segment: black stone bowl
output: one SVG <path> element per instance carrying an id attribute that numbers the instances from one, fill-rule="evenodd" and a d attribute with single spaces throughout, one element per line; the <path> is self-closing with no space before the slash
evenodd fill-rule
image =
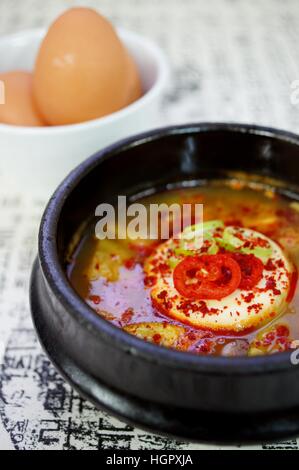
<path id="1" fill-rule="evenodd" d="M 78 392 L 99 407 L 127 422 L 155 432 L 186 440 L 233 443 L 271 440 L 299 434 L 299 367 L 291 364 L 289 352 L 257 357 L 206 357 L 168 349 L 143 341 L 124 332 L 96 314 L 76 293 L 68 282 L 64 268 L 66 250 L 71 237 L 83 221 L 92 215 L 100 202 L 114 202 L 116 195 L 129 195 L 154 188 L 159 189 L 177 185 L 183 181 L 205 183 L 211 178 L 228 178 L 242 170 L 268 181 L 274 177 L 284 181 L 279 190 L 293 194 L 298 200 L 299 170 L 299 137 L 290 133 L 264 127 L 230 124 L 210 124 L 202 123 L 159 129 L 122 141 L 95 154 L 76 168 L 60 185 L 49 202 L 42 219 L 39 237 L 39 255 L 33 269 L 30 294 L 33 319 L 41 342 L 53 363 Z"/>

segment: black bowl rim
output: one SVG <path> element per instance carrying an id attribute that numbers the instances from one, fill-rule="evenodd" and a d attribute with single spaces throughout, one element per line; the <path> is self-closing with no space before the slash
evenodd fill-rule
<path id="1" fill-rule="evenodd" d="M 299 136 L 291 132 L 265 126 L 237 123 L 203 122 L 169 126 L 153 129 L 144 133 L 125 138 L 95 153 L 73 169 L 57 188 L 48 203 L 42 217 L 39 233 L 39 258 L 43 274 L 49 286 L 62 304 L 81 326 L 89 330 L 101 340 L 108 341 L 124 351 L 141 356 L 148 361 L 160 363 L 180 369 L 197 371 L 201 373 L 223 375 L 231 374 L 242 375 L 265 373 L 270 373 L 280 370 L 288 371 L 293 366 L 290 360 L 290 352 L 277 353 L 272 355 L 248 357 L 230 357 L 195 355 L 191 353 L 170 349 L 153 344 L 133 336 L 123 331 L 98 315 L 79 296 L 71 286 L 59 261 L 56 242 L 56 233 L 61 210 L 68 197 L 77 184 L 103 160 L 132 147 L 175 134 L 188 134 L 220 131 L 252 134 L 266 136 L 282 141 L 299 145 Z"/>

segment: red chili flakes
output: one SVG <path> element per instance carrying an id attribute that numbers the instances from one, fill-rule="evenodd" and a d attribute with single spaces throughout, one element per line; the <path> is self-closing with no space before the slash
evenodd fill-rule
<path id="1" fill-rule="evenodd" d="M 266 290 L 270 290 L 272 291 L 274 295 L 280 295 L 281 293 L 281 292 L 278 288 L 277 290 L 276 282 L 274 278 L 268 278 L 266 282 Z"/>
<path id="2" fill-rule="evenodd" d="M 206 302 L 202 301 L 200 301 L 198 307 L 199 311 L 203 314 L 204 317 L 207 314 L 211 313 L 210 312 L 209 308 L 207 306 Z"/>
<path id="3" fill-rule="evenodd" d="M 193 341 L 195 341 L 197 338 L 197 334 L 196 336 L 195 332 L 191 331 L 189 332 L 188 332 L 186 336 L 187 336 L 188 340 Z"/>
<path id="4" fill-rule="evenodd" d="M 135 259 L 133 258 L 134 257 L 130 258 L 126 260 L 125 259 L 124 265 L 126 268 L 130 270 L 133 269 L 136 263 Z"/>
<path id="5" fill-rule="evenodd" d="M 91 300 L 95 305 L 96 303 L 96 305 L 100 303 L 102 299 L 101 298 L 99 295 L 91 295 L 89 296 L 89 300 Z"/>
<path id="6" fill-rule="evenodd" d="M 255 346 L 269 352 L 285 351 L 291 348 L 291 341 L 289 337 L 289 329 L 285 324 L 279 324 L 274 326 L 271 330 L 267 332 L 262 336 L 260 340 L 255 341 Z"/>
<path id="7" fill-rule="evenodd" d="M 255 240 L 255 242 L 256 246 L 263 247 L 268 247 L 269 245 L 268 241 L 266 239 L 259 237 L 258 236 Z"/>
<path id="8" fill-rule="evenodd" d="M 125 324 L 129 323 L 132 319 L 134 314 L 134 310 L 132 308 L 128 308 L 122 313 L 121 318 L 121 322 L 125 323 Z"/>
<path id="9" fill-rule="evenodd" d="M 194 303 L 190 301 L 182 301 L 178 306 L 179 309 L 183 311 L 184 314 L 188 316 L 190 311 L 193 313 L 202 313 L 203 316 L 208 315 L 218 314 L 219 310 L 215 308 L 208 308 L 208 307 L 205 301 L 201 301 L 197 303 Z"/>
<path id="10" fill-rule="evenodd" d="M 253 310 L 257 315 L 263 307 L 263 305 L 259 303 L 257 303 L 252 305 L 251 305 L 247 307 L 247 311 L 250 313 Z"/>
<path id="11" fill-rule="evenodd" d="M 165 300 L 163 299 L 165 299 L 167 295 L 167 291 L 165 290 L 164 290 L 158 294 L 157 297 L 157 298 Z"/>
<path id="12" fill-rule="evenodd" d="M 254 296 L 254 293 L 250 292 L 252 293 L 248 293 L 248 294 L 243 296 L 243 300 L 247 303 L 249 303 L 253 300 Z"/>
<path id="13" fill-rule="evenodd" d="M 151 260 L 151 264 L 155 266 L 158 264 L 159 260 L 160 259 L 155 258 Z"/>
<path id="14" fill-rule="evenodd" d="M 268 271 L 273 271 L 277 268 L 276 267 L 272 259 L 270 257 L 265 265 L 264 264 L 264 269 Z"/>
<path id="15" fill-rule="evenodd" d="M 160 263 L 158 266 L 159 269 L 161 273 L 164 273 L 169 271 L 169 265 L 166 263 Z"/>
<path id="16" fill-rule="evenodd" d="M 215 315 L 219 314 L 219 309 L 214 308 L 210 308 L 209 310 L 209 314 L 217 314 Z"/>
<path id="17" fill-rule="evenodd" d="M 155 284 L 157 279 L 156 276 L 146 276 L 144 279 L 144 285 L 147 287 L 151 287 Z"/>
<path id="18" fill-rule="evenodd" d="M 178 305 L 178 309 L 182 310 L 185 315 L 188 315 L 189 310 L 194 311 L 194 307 L 197 307 L 196 304 L 192 303 L 191 301 L 185 300 L 179 303 L 181 304 Z"/>
<path id="19" fill-rule="evenodd" d="M 250 240 L 245 240 L 243 246 L 244 248 L 248 248 L 252 250 L 256 248 L 257 247 L 268 247 L 268 241 L 260 237 L 255 238 Z M 242 236 L 238 236 L 238 234 L 236 234 L 236 237 L 241 238 L 239 239 L 243 240 L 243 237 Z"/>
<path id="20" fill-rule="evenodd" d="M 277 339 L 277 343 L 279 350 L 280 350 L 284 351 L 291 348 L 291 343 L 289 339 L 285 337 L 282 337 Z"/>
<path id="21" fill-rule="evenodd" d="M 164 302 L 164 304 L 166 310 L 170 310 L 172 307 L 172 303 L 170 300 L 166 302 Z"/>
<path id="22" fill-rule="evenodd" d="M 284 325 L 281 324 L 276 326 L 276 330 L 277 336 L 281 337 L 282 336 L 287 336 L 285 337 L 289 336 L 289 328 L 285 325 Z"/>
<path id="23" fill-rule="evenodd" d="M 268 333 L 264 336 L 263 344 L 268 345 L 272 343 L 274 341 L 275 337 L 275 333 L 276 332 L 272 331 Z"/>
<path id="24" fill-rule="evenodd" d="M 164 299 L 162 293 L 162 300 L 160 297 L 159 301 L 155 299 L 152 299 L 152 304 L 154 308 L 155 308 L 162 313 L 167 315 L 169 311 L 172 307 L 172 304 L 171 299 L 167 300 L 166 301 L 166 296 Z M 165 290 L 164 292 L 166 292 Z"/>
<path id="25" fill-rule="evenodd" d="M 196 352 L 203 354 L 210 354 L 214 352 L 215 350 L 215 341 L 205 338 L 201 340 L 200 341 L 196 347 Z"/>
<path id="26" fill-rule="evenodd" d="M 155 273 L 159 273 L 164 274 L 170 271 L 170 268 L 168 264 L 163 262 L 163 263 L 158 264 L 151 270 Z"/>
<path id="27" fill-rule="evenodd" d="M 237 238 L 245 243 L 246 243 L 246 239 L 245 239 L 243 234 L 241 230 L 237 230 L 239 231 L 235 231 L 237 232 L 234 234 Z"/>
<path id="28" fill-rule="evenodd" d="M 199 345 L 197 346 L 196 350 L 201 353 L 205 353 L 206 354 L 210 352 L 211 346 L 209 341 L 203 340 L 203 342 Z"/>
<path id="29" fill-rule="evenodd" d="M 154 343 L 158 344 L 160 343 L 162 338 L 160 334 L 154 334 L 152 338 Z"/>

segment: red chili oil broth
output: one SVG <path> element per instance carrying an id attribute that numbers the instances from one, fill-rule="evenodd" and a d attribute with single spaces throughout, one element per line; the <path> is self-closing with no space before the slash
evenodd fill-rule
<path id="1" fill-rule="evenodd" d="M 150 289 L 145 286 L 143 264 L 151 249 L 150 245 L 154 241 L 139 241 L 139 249 L 130 251 L 130 243 L 125 240 L 100 241 L 95 236 L 95 226 L 91 224 L 73 249 L 67 265 L 67 274 L 71 284 L 80 296 L 100 315 L 118 327 L 127 329 L 129 325 L 150 322 L 184 327 L 184 333 L 180 336 L 180 340 L 169 347 L 194 353 L 231 356 L 275 353 L 299 346 L 296 341 L 299 337 L 299 296 L 295 279 L 292 287 L 294 292 L 293 298 L 280 317 L 259 329 L 246 334 L 225 335 L 206 330 L 200 330 L 173 320 L 157 311 L 152 304 L 150 296 Z M 202 186 L 169 190 L 137 200 L 147 207 L 151 203 L 183 204 L 190 203 L 202 203 L 204 220 L 221 220 L 227 225 L 234 225 L 246 227 L 259 231 L 278 243 L 295 266 L 299 268 L 299 204 L 294 200 L 280 195 L 274 190 L 261 186 L 253 189 L 241 183 L 218 183 Z M 162 342 L 161 327 L 158 332 L 153 331 L 149 336 L 137 335 L 160 345 L 170 345 Z M 91 267 L 96 251 L 101 261 L 101 267 Z"/>

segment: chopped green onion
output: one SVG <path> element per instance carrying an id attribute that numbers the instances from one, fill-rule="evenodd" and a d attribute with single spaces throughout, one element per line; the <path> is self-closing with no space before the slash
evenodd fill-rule
<path id="1" fill-rule="evenodd" d="M 260 247 L 258 246 L 251 249 L 251 248 L 244 247 L 240 246 L 236 246 L 231 243 L 225 242 L 223 239 L 219 238 L 215 238 L 215 240 L 219 246 L 223 248 L 228 251 L 235 252 L 235 251 L 246 254 L 252 254 L 259 258 L 264 262 L 266 262 L 271 256 L 273 252 L 271 247 L 269 248 Z"/>
<path id="2" fill-rule="evenodd" d="M 272 248 L 267 248 L 256 246 L 258 247 L 252 248 L 254 249 L 246 248 L 242 248 L 239 250 L 243 253 L 248 254 L 252 254 L 259 258 L 263 261 L 266 262 L 271 256 L 273 252 Z"/>
<path id="3" fill-rule="evenodd" d="M 242 241 L 231 233 L 231 230 L 228 226 L 223 232 L 223 237 L 222 235 L 223 242 L 235 248 L 235 249 L 240 248 L 243 243 Z"/>
<path id="4" fill-rule="evenodd" d="M 198 235 L 201 236 L 202 234 L 202 226 L 201 224 L 197 224 L 195 225 L 189 226 L 182 232 L 181 237 L 182 239 L 189 240 L 194 238 Z"/>
<path id="5" fill-rule="evenodd" d="M 183 255 L 187 256 L 192 255 L 193 252 L 191 250 L 183 248 L 182 246 L 175 248 L 174 251 L 176 255 Z"/>
<path id="6" fill-rule="evenodd" d="M 218 228 L 222 228 L 224 227 L 224 223 L 220 220 L 211 220 L 213 221 L 208 221 L 203 223 L 203 231 L 206 232 L 210 231 L 215 230 Z"/>
<path id="7" fill-rule="evenodd" d="M 173 257 L 172 257 L 168 259 L 168 263 L 170 267 L 170 268 L 174 269 L 180 261 L 180 259 Z"/>
<path id="8" fill-rule="evenodd" d="M 218 253 L 219 249 L 215 241 L 213 239 L 213 241 L 210 247 L 208 248 L 207 253 L 211 255 L 216 254 Z"/>
<path id="9" fill-rule="evenodd" d="M 210 241 L 210 245 L 207 251 L 208 254 L 217 254 L 220 246 L 228 251 L 234 252 L 238 252 L 246 254 L 252 254 L 259 258 L 265 263 L 272 255 L 272 247 L 267 248 L 258 246 L 251 249 L 252 248 L 243 247 L 244 242 L 235 236 L 231 227 L 225 227 L 223 222 L 220 220 L 213 220 L 187 227 L 182 233 L 179 245 L 174 251 L 176 256 L 191 256 L 197 248 L 189 241 L 197 236 L 201 237 L 203 234 L 203 238 Z M 219 228 L 223 228 L 224 229 L 221 237 L 215 237 L 213 232 Z M 178 261 L 174 256 L 171 262 L 174 268 Z"/>
<path id="10" fill-rule="evenodd" d="M 219 246 L 223 248 L 228 251 L 236 251 L 237 248 L 233 245 L 231 243 L 225 242 L 222 238 L 216 237 L 215 236 L 215 240 Z"/>

